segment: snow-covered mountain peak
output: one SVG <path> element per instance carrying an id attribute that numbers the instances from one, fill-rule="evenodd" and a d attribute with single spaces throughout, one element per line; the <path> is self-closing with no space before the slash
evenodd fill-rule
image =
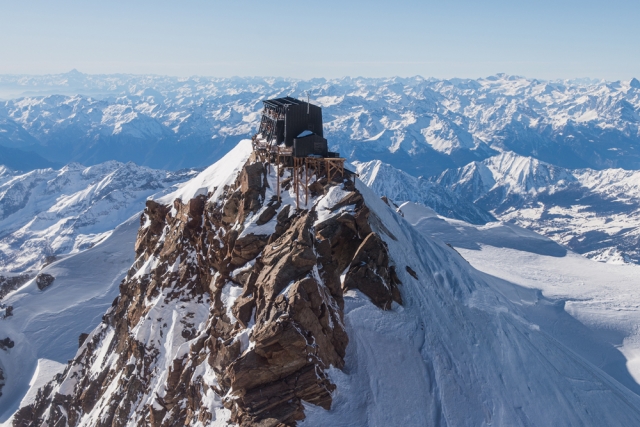
<path id="1" fill-rule="evenodd" d="M 640 202 L 640 171 L 631 171 L 620 169 L 610 169 L 599 171 L 588 169 L 574 171 L 574 174 L 583 186 L 592 190 L 600 194 L 606 194 L 619 200 L 623 201 L 636 203 Z"/>
<path id="2" fill-rule="evenodd" d="M 462 199 L 458 195 L 451 191 L 422 178 L 416 178 L 381 161 L 376 160 L 368 162 L 355 162 L 360 179 L 377 194 L 385 197 L 398 204 L 409 201 L 419 203 L 432 209 L 444 216 L 464 220 L 476 224 L 481 224 L 495 219 L 487 212 Z"/>
<path id="3" fill-rule="evenodd" d="M 622 253 L 620 258 L 640 262 L 640 254 L 637 249 L 640 235 L 640 172 L 621 169 L 607 169 L 603 170 L 562 168 L 531 157 L 525 157 L 509 152 L 503 152 L 481 162 L 473 162 L 461 168 L 448 170 L 432 181 L 447 188 L 462 199 L 474 201 L 475 205 L 489 211 L 501 220 L 513 222 L 536 231 L 568 246 L 578 252 L 599 260 L 606 260 L 608 256 L 599 256 L 604 250 L 607 254 Z"/>
<path id="4" fill-rule="evenodd" d="M 479 237 L 478 229 L 497 229 L 512 241 L 550 245 L 543 239 L 526 230 L 494 224 L 477 228 L 461 223 L 453 227 L 421 206 L 404 204 L 397 212 L 358 179 L 312 180 L 309 201 L 296 210 L 294 189 L 287 169 L 280 204 L 275 196 L 276 170 L 245 156 L 248 142 L 222 163 L 208 169 L 178 190 L 179 200 L 149 201 L 140 222 L 136 246 L 136 260 L 119 289 L 119 295 L 64 369 L 15 415 L 14 425 L 43 424 L 93 425 L 105 422 L 122 425 L 258 425 L 396 425 L 465 425 L 478 420 L 497 425 L 616 425 L 634 425 L 640 423 L 639 399 L 629 375 L 620 369 L 625 360 L 609 358 L 617 349 L 568 316 L 564 303 L 474 269 L 458 252 L 415 228 L 410 223 L 462 229 Z M 11 323 L 16 326 L 28 292 L 35 284 L 25 286 L 23 298 L 12 300 L 16 307 Z M 597 368 L 591 350 L 615 364 Z M 216 171 L 238 171 L 232 183 Z M 380 171 L 384 164 L 366 165 Z M 47 292 L 60 291 L 54 283 Z"/>
<path id="5" fill-rule="evenodd" d="M 83 165 L 77 162 L 71 162 L 61 168 L 59 172 L 60 175 L 63 175 L 67 173 L 78 171 L 82 171 L 87 174 L 90 170 L 94 170 L 98 168 L 99 166 L 90 167 L 86 167 Z M 102 164 L 102 168 L 106 165 L 112 163 L 110 162 L 106 162 Z"/>
<path id="6" fill-rule="evenodd" d="M 494 186 L 504 186 L 508 192 L 523 193 L 536 192 L 554 185 L 558 185 L 563 186 L 576 180 L 572 175 L 562 168 L 540 161 L 532 157 L 524 157 L 512 152 L 503 152 L 498 155 L 490 158 L 482 162 L 492 173 L 494 182 Z"/>
<path id="7" fill-rule="evenodd" d="M 471 134 L 463 131 L 457 123 L 443 120 L 437 116 L 433 116 L 430 121 L 427 127 L 423 128 L 421 132 L 427 143 L 435 150 L 450 155 L 454 150 L 465 149 L 476 149 L 478 145 Z"/>

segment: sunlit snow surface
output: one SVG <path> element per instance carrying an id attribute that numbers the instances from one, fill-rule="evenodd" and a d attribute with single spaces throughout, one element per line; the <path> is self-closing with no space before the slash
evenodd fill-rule
<path id="1" fill-rule="evenodd" d="M 236 179 L 240 171 L 249 157 L 252 151 L 251 140 L 242 140 L 219 161 L 207 168 L 192 179 L 178 186 L 177 190 L 157 200 L 160 202 L 170 204 L 176 199 L 180 198 L 184 202 L 199 195 L 207 195 L 210 191 L 212 194 L 211 199 L 215 200 L 222 195 L 227 185 L 231 185 Z"/>
<path id="2" fill-rule="evenodd" d="M 568 252 L 550 240 L 515 226 L 472 226 L 463 222 L 438 218 L 432 210 L 416 205 L 404 205 L 404 216 L 422 233 L 416 233 L 401 216 L 391 211 L 368 190 L 360 185 L 368 204 L 384 226 L 376 227 L 388 245 L 402 283 L 403 306 L 395 306 L 389 313 L 378 310 L 359 293 L 351 293 L 345 297 L 345 317 L 350 339 L 344 371 L 331 370 L 331 378 L 337 385 L 332 409 L 328 412 L 307 404 L 307 418 L 301 425 L 370 426 L 401 425 L 478 426 L 573 425 L 577 426 L 636 425 L 640 422 L 640 388 L 627 367 L 634 371 L 634 346 L 618 347 L 634 340 L 639 298 L 629 291 L 638 283 L 638 267 L 599 264 Z M 464 258 L 444 244 L 450 235 L 459 237 L 451 244 L 473 247 L 461 252 L 477 266 L 495 273 L 495 277 L 473 269 Z M 407 264 L 417 273 L 419 280 L 413 279 L 404 268 Z M 506 281 L 504 271 L 511 272 Z"/>
<path id="3" fill-rule="evenodd" d="M 9 336 L 16 344 L 9 352 L 0 351 L 0 362 L 7 378 L 0 404 L 0 421 L 4 421 L 16 408 L 29 389 L 29 384 L 37 368 L 39 358 L 65 364 L 74 356 L 78 347 L 78 338 L 81 333 L 89 333 L 100 323 L 102 316 L 118 294 L 120 281 L 133 263 L 135 254 L 133 249 L 140 217 L 136 215 L 117 228 L 105 241 L 95 247 L 52 264 L 44 268 L 43 272 L 55 276 L 55 282 L 43 291 L 38 290 L 34 279 L 5 298 L 3 302 L 14 307 L 14 315 L 0 321 L 0 327 L 3 336 Z"/>

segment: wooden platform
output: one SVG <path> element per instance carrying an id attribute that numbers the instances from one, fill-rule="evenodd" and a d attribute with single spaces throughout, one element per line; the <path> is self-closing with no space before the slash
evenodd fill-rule
<path id="1" fill-rule="evenodd" d="M 311 157 L 293 157 L 293 149 L 289 147 L 274 145 L 261 138 L 256 135 L 252 139 L 253 149 L 258 160 L 269 165 L 268 167 L 275 163 L 277 179 L 276 190 L 279 202 L 281 191 L 280 175 L 283 168 L 291 168 L 293 180 L 293 184 L 296 195 L 296 208 L 299 209 L 300 187 L 302 184 L 305 198 L 305 206 L 308 202 L 309 190 L 309 181 L 315 176 L 317 180 L 323 177 L 327 178 L 330 183 L 333 178 L 340 177 L 344 177 L 344 166 L 345 158 Z"/>

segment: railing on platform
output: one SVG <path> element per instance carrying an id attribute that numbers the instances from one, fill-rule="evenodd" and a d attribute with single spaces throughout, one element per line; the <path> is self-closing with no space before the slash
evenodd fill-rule
<path id="1" fill-rule="evenodd" d="M 344 177 L 344 158 L 308 157 L 293 157 L 293 148 L 272 144 L 254 134 L 252 140 L 253 148 L 258 160 L 268 164 L 269 172 L 272 162 L 275 162 L 276 170 L 276 192 L 279 203 L 281 200 L 281 186 L 280 177 L 282 168 L 291 168 L 294 189 L 296 196 L 296 208 L 300 209 L 299 205 L 300 193 L 300 186 L 303 185 L 305 194 L 305 206 L 307 205 L 309 194 L 309 182 L 315 176 L 317 181 L 326 175 L 329 183 L 336 176 Z M 304 172 L 304 184 L 302 184 L 303 174 Z"/>

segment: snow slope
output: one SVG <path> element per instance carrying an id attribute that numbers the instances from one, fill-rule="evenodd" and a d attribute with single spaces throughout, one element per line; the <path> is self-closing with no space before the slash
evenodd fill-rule
<path id="1" fill-rule="evenodd" d="M 140 216 L 136 214 L 114 230 L 104 241 L 92 248 L 65 258 L 47 266 L 41 272 L 55 276 L 53 284 L 41 291 L 37 287 L 34 279 L 6 297 L 3 303 L 13 306 L 13 316 L 0 320 L 0 335 L 9 337 L 16 345 L 8 351 L 0 351 L 0 367 L 4 373 L 6 381 L 0 401 L 0 421 L 5 421 L 15 411 L 29 389 L 29 383 L 42 365 L 64 367 L 48 361 L 64 364 L 75 355 L 78 345 L 78 338 L 81 333 L 88 333 L 100 323 L 102 316 L 119 292 L 118 285 L 134 261 L 134 245 Z M 23 403 L 30 403 L 28 398 Z"/>
<path id="2" fill-rule="evenodd" d="M 211 193 L 210 198 L 218 199 L 227 186 L 233 183 L 240 171 L 252 152 L 252 147 L 251 140 L 242 140 L 220 160 L 206 169 L 190 180 L 180 184 L 176 190 L 164 196 L 157 198 L 159 203 L 170 204 L 175 200 L 180 199 L 185 202 L 199 195 L 207 195 Z"/>
<path id="3" fill-rule="evenodd" d="M 378 229 L 387 244 L 401 280 L 404 305 L 389 312 L 376 311 L 367 300 L 357 293 L 345 299 L 345 317 L 351 343 L 348 349 L 347 363 L 343 371 L 333 371 L 331 378 L 338 385 L 334 406 L 329 412 L 309 406 L 307 419 L 301 425 L 362 425 L 515 426 L 544 425 L 567 426 L 636 425 L 640 420 L 640 400 L 637 383 L 628 375 L 622 376 L 614 369 L 608 373 L 587 357 L 589 349 L 598 349 L 600 354 L 620 354 L 615 347 L 601 338 L 595 330 L 563 312 L 562 305 L 532 291 L 475 270 L 458 254 L 440 241 L 416 232 L 401 216 L 394 213 L 369 190 L 360 184 L 368 204 L 380 221 Z M 566 336 L 580 330 L 584 352 L 576 352 Z M 419 279 L 413 278 L 404 265 L 409 265 Z"/>
<path id="4" fill-rule="evenodd" d="M 84 250 L 106 238 L 117 225 L 141 210 L 147 197 L 162 191 L 170 191 L 172 186 L 193 176 L 195 171 L 168 172 L 139 166 L 132 163 L 123 164 L 111 161 L 87 168 L 74 162 L 58 170 L 50 169 L 39 169 L 24 174 L 5 170 L 0 179 L 0 248 L 0 270 L 11 272 L 35 270 L 51 259 Z"/>
<path id="5" fill-rule="evenodd" d="M 422 234 L 451 244 L 476 268 L 500 280 L 496 282 L 502 292 L 516 300 L 520 299 L 528 318 L 532 318 L 552 336 L 638 394 L 640 390 L 640 334 L 637 326 L 640 321 L 640 299 L 637 292 L 640 281 L 640 267 L 636 265 L 616 265 L 595 263 L 580 256 L 535 233 L 512 224 L 499 223 L 477 226 L 436 216 L 426 208 L 409 203 L 399 207 L 404 216 Z"/>
<path id="6" fill-rule="evenodd" d="M 195 171 L 166 172 L 114 161 L 88 167 L 72 163 L 59 170 L 47 169 L 37 170 L 24 174 L 4 169 L 0 172 L 0 260 L 4 271 L 21 271 L 45 273 L 55 277 L 54 284 L 40 292 L 33 279 L 5 297 L 1 304 L 13 307 L 13 315 L 0 320 L 0 336 L 10 338 L 16 345 L 7 352 L 0 352 L 0 366 L 6 379 L 0 400 L 0 419 L 6 418 L 22 400 L 23 405 L 29 403 L 39 385 L 49 381 L 51 370 L 76 354 L 79 333 L 89 332 L 99 323 L 102 315 L 117 294 L 119 282 L 133 262 L 133 249 L 141 211 L 147 198 L 153 196 L 159 197 L 175 189 L 177 185 L 195 175 Z M 22 399 L 28 389 L 30 397 Z"/>

